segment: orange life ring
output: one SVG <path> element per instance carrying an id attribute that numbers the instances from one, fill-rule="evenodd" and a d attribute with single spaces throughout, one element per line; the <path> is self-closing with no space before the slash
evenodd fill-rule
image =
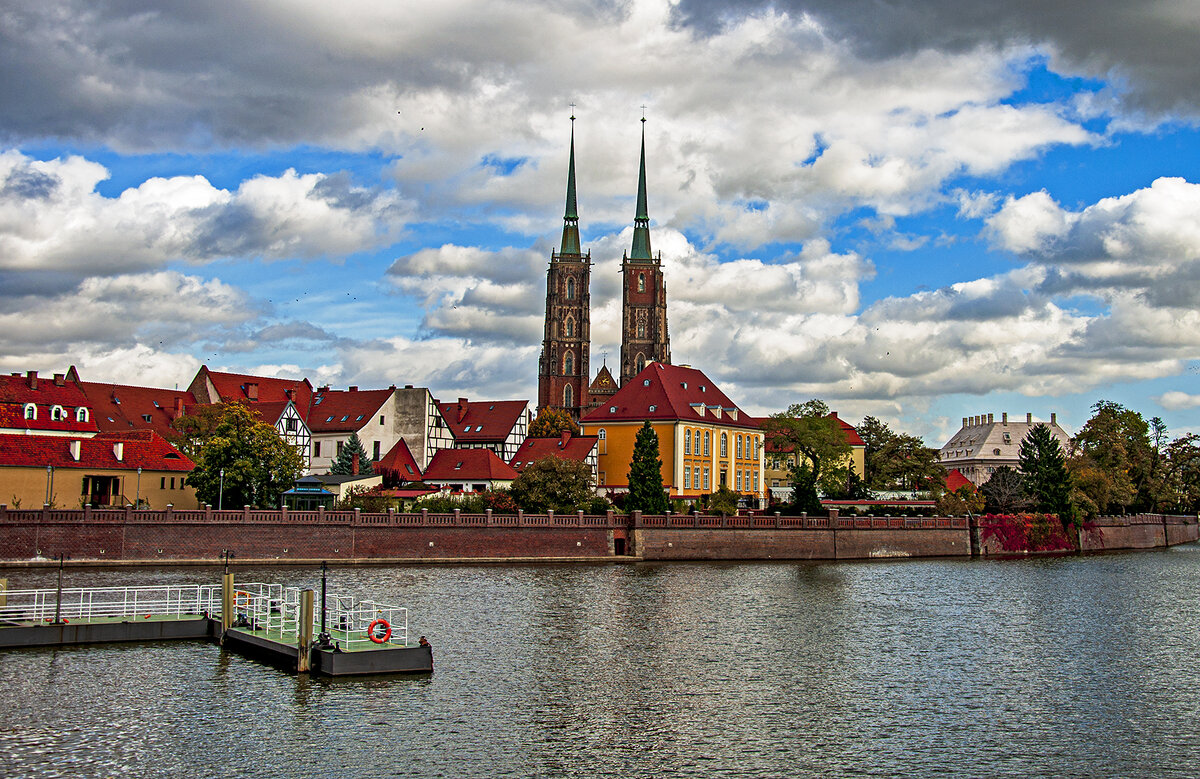
<path id="1" fill-rule="evenodd" d="M 235 607 L 247 607 L 249 600 L 249 593 L 244 591 L 236 591 L 234 601 Z"/>
<path id="2" fill-rule="evenodd" d="M 375 643 L 380 644 L 386 643 L 391 637 L 392 629 L 389 623 L 385 620 L 381 618 L 377 618 L 367 627 L 367 635 L 370 640 Z M 377 626 L 382 626 L 385 630 L 381 637 L 377 634 L 375 630 Z"/>

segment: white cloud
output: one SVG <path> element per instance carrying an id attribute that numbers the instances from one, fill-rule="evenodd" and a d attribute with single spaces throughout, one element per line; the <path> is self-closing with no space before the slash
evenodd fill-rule
<path id="1" fill-rule="evenodd" d="M 1190 394 L 1179 391 L 1168 391 L 1159 396 L 1152 398 L 1163 408 L 1170 411 L 1200 407 L 1200 395 Z"/>

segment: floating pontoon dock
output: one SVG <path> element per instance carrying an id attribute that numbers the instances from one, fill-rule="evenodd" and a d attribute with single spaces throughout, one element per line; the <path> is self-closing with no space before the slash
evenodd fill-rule
<path id="1" fill-rule="evenodd" d="M 409 642 L 407 609 L 342 595 L 328 595 L 324 610 L 315 607 L 314 591 L 263 583 L 234 583 L 230 573 L 221 586 L 191 585 L 23 590 L 0 590 L 0 648 L 11 648 L 157 640 L 206 639 L 248 655 L 262 658 L 293 671 L 318 673 L 330 676 L 432 672 L 432 648 Z"/>

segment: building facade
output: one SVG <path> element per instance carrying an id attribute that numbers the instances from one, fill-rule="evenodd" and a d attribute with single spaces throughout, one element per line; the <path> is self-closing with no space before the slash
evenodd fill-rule
<path id="1" fill-rule="evenodd" d="M 992 413 L 962 418 L 962 426 L 939 451 L 940 463 L 947 471 L 957 470 L 977 487 L 987 482 L 998 467 L 1007 466 L 1015 470 L 1018 466 L 1020 444 L 1031 428 L 1040 422 L 1035 421 L 1031 413 L 1026 413 L 1024 421 L 1012 421 L 1007 413 L 1003 413 L 997 422 Z M 1070 436 L 1057 422 L 1056 413 L 1051 413 L 1049 422 L 1045 423 L 1054 437 L 1059 440 L 1065 452 L 1069 444 Z"/>

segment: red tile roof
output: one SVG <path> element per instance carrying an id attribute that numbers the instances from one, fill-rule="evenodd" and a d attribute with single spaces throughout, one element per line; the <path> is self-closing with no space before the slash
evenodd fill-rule
<path id="1" fill-rule="evenodd" d="M 528 407 L 528 401 L 522 400 L 494 401 L 471 401 L 461 398 L 455 403 L 437 401 L 437 405 L 457 441 L 469 443 L 502 442 L 506 440 Z"/>
<path id="2" fill-rule="evenodd" d="M 86 396 L 94 412 L 96 424 L 102 432 L 126 432 L 133 429 L 150 429 L 162 436 L 169 437 L 176 434 L 170 424 L 179 416 L 198 403 L 190 391 L 80 381 L 79 386 Z"/>
<path id="3" fill-rule="evenodd" d="M 314 432 L 348 432 L 357 431 L 369 423 L 394 393 L 394 388 L 377 390 L 330 390 L 323 388 L 316 393 L 310 408 L 307 422 L 310 430 Z"/>
<path id="4" fill-rule="evenodd" d="M 115 470 L 135 470 L 139 467 L 146 471 L 190 472 L 196 465 L 153 431 L 143 430 L 120 433 L 104 433 L 87 438 L 14 434 L 0 434 L 0 467 L 77 468 Z M 75 441 L 79 444 L 80 459 L 75 460 L 70 452 Z M 122 444 L 122 460 L 116 459 L 116 444 Z"/>
<path id="5" fill-rule="evenodd" d="M 586 424 L 597 425 L 615 421 L 668 420 L 694 421 L 700 423 L 716 423 L 730 427 L 757 428 L 756 420 L 743 412 L 698 369 L 655 363 L 648 365 L 602 405 L 585 415 L 581 421 Z"/>
<path id="6" fill-rule="evenodd" d="M 951 469 L 946 476 L 946 487 L 948 491 L 953 492 L 964 486 L 970 487 L 972 493 L 976 489 L 974 483 L 966 477 L 957 469 Z"/>
<path id="7" fill-rule="evenodd" d="M 431 482 L 514 480 L 518 475 L 514 469 L 504 462 L 490 449 L 443 449 L 435 453 L 424 473 L 424 480 Z"/>
<path id="8" fill-rule="evenodd" d="M 596 446 L 599 439 L 595 436 L 572 436 L 569 431 L 565 431 L 558 437 L 531 437 L 526 439 L 513 457 L 512 466 L 519 472 L 530 464 L 548 456 L 558 457 L 563 459 L 584 462 Z"/>
<path id="9" fill-rule="evenodd" d="M 238 400 L 249 402 L 279 402 L 288 400 L 288 390 L 293 392 L 292 398 L 302 418 L 307 418 L 313 395 L 313 388 L 307 379 L 283 379 L 213 371 L 203 365 L 188 388 L 195 393 L 198 400 L 215 402 Z M 214 398 L 203 397 L 207 390 L 205 379 L 211 384 L 218 396 Z"/>
<path id="10" fill-rule="evenodd" d="M 415 482 L 423 480 L 421 470 L 404 439 L 400 439 L 382 458 L 373 465 L 374 472 L 383 475 L 391 474 L 403 482 Z"/>
<path id="11" fill-rule="evenodd" d="M 36 432 L 70 432 L 82 434 L 95 434 L 98 428 L 86 396 L 74 383 L 59 375 L 52 377 L 38 377 L 35 371 L 25 375 L 0 375 L 0 428 Z M 25 419 L 25 406 L 32 402 L 36 408 L 36 419 L 30 420 Z M 76 410 L 81 407 L 88 409 L 86 422 L 78 422 L 76 416 Z M 63 418 L 59 420 L 52 419 L 52 410 L 57 406 L 62 408 Z"/>

